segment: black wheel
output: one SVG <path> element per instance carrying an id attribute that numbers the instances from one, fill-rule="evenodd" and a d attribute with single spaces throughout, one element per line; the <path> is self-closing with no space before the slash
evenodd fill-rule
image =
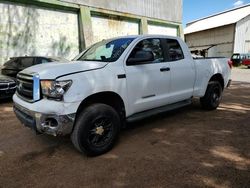
<path id="1" fill-rule="evenodd" d="M 94 104 L 88 107 L 81 112 L 77 116 L 76 123 L 73 131 L 71 135 L 71 140 L 74 145 L 80 152 L 84 152 L 88 155 L 94 156 L 102 154 L 110 150 L 113 146 L 118 136 L 120 129 L 121 122 L 117 112 L 111 107 L 107 105 L 97 103 L 99 104 Z"/>
<path id="2" fill-rule="evenodd" d="M 216 109 L 219 105 L 222 97 L 222 87 L 220 83 L 216 81 L 213 81 L 209 82 L 209 83 L 204 97 L 200 98 L 200 102 L 202 107 L 207 110 L 212 110 Z"/>

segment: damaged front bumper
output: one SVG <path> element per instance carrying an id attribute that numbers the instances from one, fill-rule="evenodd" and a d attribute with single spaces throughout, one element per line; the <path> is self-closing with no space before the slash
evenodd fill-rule
<path id="1" fill-rule="evenodd" d="M 14 111 L 17 117 L 21 122 L 23 124 L 28 127 L 32 129 L 37 133 L 42 133 L 49 134 L 55 136 L 59 136 L 67 135 L 71 133 L 73 129 L 75 117 L 75 114 L 60 115 L 54 114 L 46 114 L 38 112 L 31 111 L 22 106 L 18 105 L 19 104 L 14 103 Z"/>

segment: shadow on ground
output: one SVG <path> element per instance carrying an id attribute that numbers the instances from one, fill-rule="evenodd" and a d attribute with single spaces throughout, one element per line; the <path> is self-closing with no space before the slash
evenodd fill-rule
<path id="1" fill-rule="evenodd" d="M 11 103 L 0 103 L 1 128 L 0 139 L 0 187 L 30 187 L 36 186 L 40 187 L 55 186 L 66 187 L 70 186 L 101 187 L 250 187 L 250 181 L 250 98 L 249 94 L 250 84 L 234 82 L 231 88 L 225 91 L 222 103 L 217 111 L 205 111 L 200 108 L 198 100 L 195 99 L 192 105 L 172 112 L 163 114 L 128 125 L 126 129 L 122 131 L 120 139 L 113 150 L 102 156 L 91 158 L 82 155 L 73 148 L 69 137 L 63 138 L 58 138 L 42 135 L 36 136 L 28 129 L 23 127 L 16 119 L 12 111 Z"/>

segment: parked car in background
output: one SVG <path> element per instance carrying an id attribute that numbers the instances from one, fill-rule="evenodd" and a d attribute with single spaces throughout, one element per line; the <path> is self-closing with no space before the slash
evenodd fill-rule
<path id="1" fill-rule="evenodd" d="M 0 99 L 11 98 L 15 92 L 16 88 L 16 83 L 14 79 L 3 75 L 0 75 Z"/>
<path id="2" fill-rule="evenodd" d="M 250 54 L 247 58 L 242 61 L 242 65 L 244 65 L 248 67 L 249 69 L 250 67 Z"/>
<path id="3" fill-rule="evenodd" d="M 233 66 L 238 66 L 242 65 L 243 60 L 248 59 L 250 59 L 250 54 L 246 54 L 236 53 L 231 56 L 231 60 L 233 64 Z"/>
<path id="4" fill-rule="evenodd" d="M 41 64 L 58 61 L 62 62 L 69 61 L 63 58 L 59 57 L 34 56 L 24 56 L 22 57 L 14 57 L 10 58 L 10 60 L 5 63 L 4 64 L 2 68 L 2 74 L 8 76 L 13 77 L 15 78 L 18 72 L 19 72 L 29 67 L 34 65 Z"/>

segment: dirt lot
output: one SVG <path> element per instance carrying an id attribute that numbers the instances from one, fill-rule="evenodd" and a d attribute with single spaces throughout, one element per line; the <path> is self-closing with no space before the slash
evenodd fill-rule
<path id="1" fill-rule="evenodd" d="M 239 68 L 234 68 L 232 71 L 232 79 L 236 81 L 245 82 L 249 82 L 250 84 L 250 69 L 246 67 L 243 67 Z"/>
<path id="2" fill-rule="evenodd" d="M 69 138 L 56 138 L 44 135 L 37 136 L 18 122 L 12 111 L 12 102 L 4 101 L 0 105 L 0 187 L 108 187 L 206 187 L 250 187 L 250 83 L 242 83 L 234 82 L 231 88 L 225 91 L 222 104 L 218 110 L 209 112 L 201 110 L 197 101 L 192 105 L 174 112 L 168 113 L 130 125 L 122 133 L 119 141 L 113 150 L 106 154 L 95 158 L 89 158 L 77 152 L 73 147 Z"/>

